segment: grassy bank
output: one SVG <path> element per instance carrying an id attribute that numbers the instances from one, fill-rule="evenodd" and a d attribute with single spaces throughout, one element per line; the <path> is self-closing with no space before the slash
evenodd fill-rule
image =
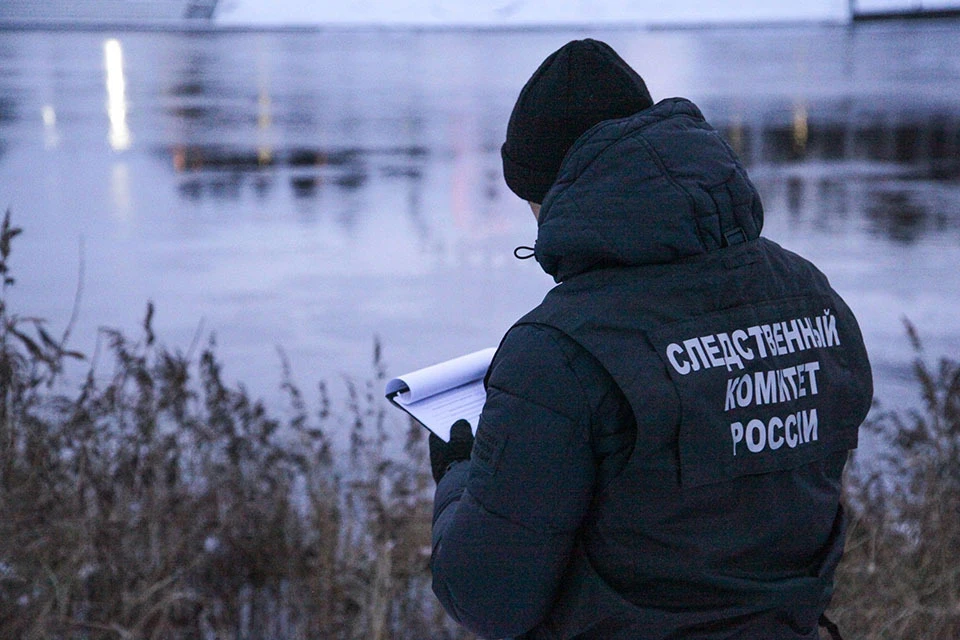
<path id="1" fill-rule="evenodd" d="M 953 357 L 942 357 L 931 361 L 913 327 L 907 323 L 907 335 L 915 350 L 914 374 L 921 401 L 919 410 L 885 411 L 881 405 L 873 411 L 864 428 L 877 433 L 887 445 L 879 459 L 861 459 L 855 456 L 846 480 L 847 503 L 853 516 L 843 560 L 839 568 L 832 613 L 842 629 L 849 630 L 849 637 L 888 640 L 911 638 L 946 640 L 960 638 L 960 434 L 960 363 Z"/>
<path id="2" fill-rule="evenodd" d="M 134 341 L 112 330 L 103 331 L 85 383 L 75 394 L 59 391 L 58 380 L 66 361 L 85 357 L 67 350 L 63 338 L 52 337 L 41 320 L 18 315 L 7 307 L 11 242 L 18 233 L 7 215 L 0 230 L 0 276 L 4 277 L 0 308 L 0 638 L 164 639 L 245 638 L 468 638 L 448 623 L 429 593 L 430 478 L 422 429 L 411 426 L 400 456 L 385 457 L 385 418 L 379 398 L 383 374 L 377 347 L 368 381 L 347 380 L 344 406 L 332 407 L 323 382 L 309 400 L 286 374 L 284 387 L 290 406 L 283 419 L 271 415 L 243 389 L 225 386 L 212 339 L 202 348 L 184 353 L 160 347 L 151 325 L 152 307 L 146 309 L 142 335 Z M 348 451 L 334 451 L 330 433 L 350 431 Z"/>
<path id="3" fill-rule="evenodd" d="M 429 591 L 430 478 L 422 429 L 411 425 L 399 454 L 388 457 L 384 409 L 379 397 L 384 375 L 377 346 L 367 380 L 346 380 L 346 401 L 334 407 L 322 382 L 306 397 L 285 368 L 284 389 L 290 406 L 281 418 L 270 414 L 243 389 L 224 385 L 213 339 L 183 352 L 162 347 L 153 332 L 149 304 L 138 339 L 103 330 L 97 351 L 89 356 L 69 351 L 65 336 L 52 336 L 43 322 L 7 308 L 11 244 L 19 232 L 7 214 L 0 233 L 0 638 L 128 639 L 469 638 L 446 620 Z M 960 638 L 960 564 L 954 558 L 960 539 L 960 369 L 950 358 L 927 366 L 919 339 L 909 333 L 917 350 L 916 375 L 925 410 L 907 414 L 873 411 L 868 427 L 890 438 L 888 460 L 855 459 L 846 485 L 852 522 L 831 613 L 847 638 Z M 80 389 L 70 392 L 58 385 L 66 361 L 84 360 L 90 374 Z M 329 434 L 350 433 L 346 451 L 337 451 Z"/>

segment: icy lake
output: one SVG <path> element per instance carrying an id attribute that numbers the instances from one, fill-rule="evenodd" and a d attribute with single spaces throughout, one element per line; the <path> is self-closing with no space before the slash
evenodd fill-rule
<path id="1" fill-rule="evenodd" d="M 543 58 L 569 39 L 590 36 L 610 42 L 646 79 L 656 99 L 679 95 L 693 99 L 742 155 L 764 198 L 767 236 L 817 262 L 859 316 L 875 368 L 877 396 L 889 406 L 914 401 L 910 377 L 911 349 L 901 321 L 909 317 L 924 339 L 929 358 L 960 354 L 960 28 L 957 22 L 841 26 L 807 25 L 665 30 L 483 30 L 424 29 L 0 32 L 0 204 L 25 231 L 15 242 L 12 265 L 17 282 L 8 299 L 16 313 L 45 317 L 56 333 L 67 327 L 83 266 L 82 297 L 70 344 L 91 354 L 101 325 L 137 336 L 148 300 L 155 304 L 154 328 L 164 345 L 185 351 L 197 335 L 215 334 L 227 378 L 274 402 L 282 371 L 277 346 L 288 355 L 295 379 L 308 389 L 318 380 L 369 376 L 375 338 L 391 373 L 496 344 L 503 332 L 553 285 L 534 261 L 515 261 L 513 247 L 534 241 L 534 218 L 503 184 L 498 151 L 511 107 L 521 86 Z"/>

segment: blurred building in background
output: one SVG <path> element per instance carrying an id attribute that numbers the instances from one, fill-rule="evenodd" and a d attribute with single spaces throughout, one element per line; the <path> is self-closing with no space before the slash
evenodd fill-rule
<path id="1" fill-rule="evenodd" d="M 0 4 L 0 23 L 55 24 L 90 23 L 100 24 L 111 23 L 128 23 L 177 22 L 185 20 L 209 20 L 214 16 L 219 0 L 3 0 Z"/>

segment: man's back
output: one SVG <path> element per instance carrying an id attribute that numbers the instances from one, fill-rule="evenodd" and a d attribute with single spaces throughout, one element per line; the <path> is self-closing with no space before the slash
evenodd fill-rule
<path id="1" fill-rule="evenodd" d="M 653 105 L 642 80 L 608 46 L 589 40 L 570 43 L 545 61 L 525 86 L 511 116 L 503 152 L 505 178 L 513 191 L 533 204 L 539 228 L 534 254 L 540 266 L 560 284 L 507 334 L 488 373 L 488 393 L 469 464 L 453 465 L 439 480 L 434 514 L 434 590 L 450 614 L 482 635 L 533 638 L 745 638 L 812 639 L 832 589 L 832 573 L 844 546 L 839 476 L 873 397 L 870 368 L 856 319 L 822 274 L 807 261 L 760 237 L 764 214 L 757 191 L 730 147 L 690 101 L 674 97 Z"/>
<path id="2" fill-rule="evenodd" d="M 587 350 L 611 375 L 636 415 L 636 438 L 626 466 L 596 498 L 581 536 L 582 551 L 601 581 L 634 607 L 622 607 L 616 617 L 632 619 L 631 632 L 659 638 L 683 632 L 685 637 L 725 637 L 734 629 L 797 628 L 794 638 L 815 632 L 817 619 L 828 601 L 833 571 L 843 549 L 843 517 L 838 505 L 843 467 L 871 398 L 870 371 L 857 325 L 848 308 L 811 264 L 766 240 L 757 240 L 669 268 L 608 268 L 576 276 L 556 288 L 538 308 L 519 322 L 553 327 Z M 596 621 L 595 610 L 584 614 Z"/>

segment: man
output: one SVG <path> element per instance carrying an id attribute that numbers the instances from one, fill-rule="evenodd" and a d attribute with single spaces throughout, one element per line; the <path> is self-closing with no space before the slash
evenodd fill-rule
<path id="1" fill-rule="evenodd" d="M 691 102 L 676 97 L 654 104 L 642 79 L 607 44 L 585 39 L 569 43 L 547 58 L 520 92 L 501 152 L 507 185 L 531 205 L 539 223 L 534 257 L 559 284 L 505 335 L 487 375 L 487 399 L 474 440 L 466 423 L 455 424 L 450 443 L 431 437 L 431 460 L 436 480 L 432 565 L 435 594 L 452 617 L 484 638 L 815 639 L 844 543 L 844 517 L 840 502 L 842 470 L 872 399 L 872 376 L 859 328 L 849 308 L 813 264 L 761 237 L 762 209 L 758 194 L 731 149 Z"/>

